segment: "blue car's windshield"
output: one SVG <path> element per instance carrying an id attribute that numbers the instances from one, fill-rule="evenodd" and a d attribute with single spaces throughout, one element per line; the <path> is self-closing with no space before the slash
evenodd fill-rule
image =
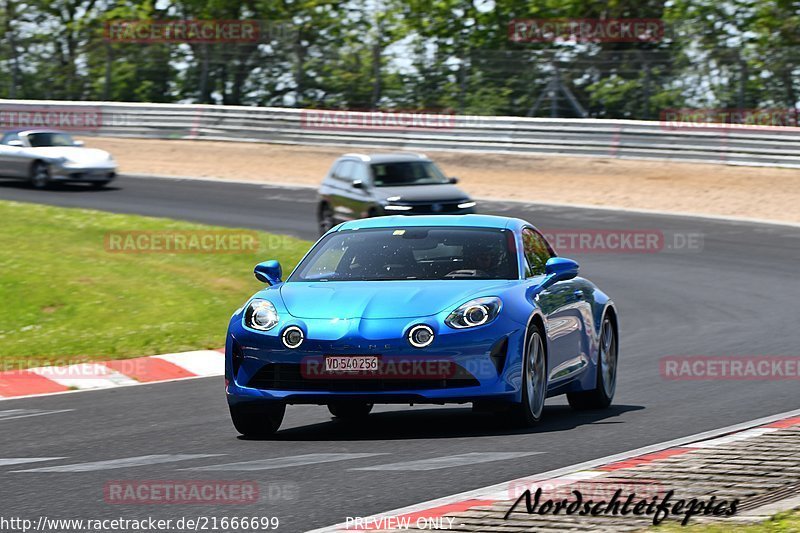
<path id="1" fill-rule="evenodd" d="M 317 245 L 292 274 L 288 281 L 353 281 L 398 280 L 483 279 L 517 279 L 518 275 L 513 235 L 510 231 L 496 229 L 439 227 L 441 228 L 391 228 L 348 230 L 332 233 Z"/>

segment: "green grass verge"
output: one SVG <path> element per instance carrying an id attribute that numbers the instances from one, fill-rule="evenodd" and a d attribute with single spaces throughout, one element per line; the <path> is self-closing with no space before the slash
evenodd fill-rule
<path id="1" fill-rule="evenodd" d="M 712 525 L 698 524 L 683 527 L 679 525 L 664 523 L 657 527 L 651 527 L 650 531 L 661 533 L 740 533 L 800 533 L 800 511 L 792 511 L 794 512 L 783 513 L 776 516 L 765 522 L 749 525 L 735 524 L 727 521 Z"/>
<path id="2" fill-rule="evenodd" d="M 258 242 L 245 253 L 114 253 L 108 250 L 110 235 L 124 235 L 129 231 L 157 232 L 206 231 L 230 232 L 230 229 L 155 218 L 0 201 L 0 303 L 0 370 L 70 362 L 113 359 L 196 349 L 223 347 L 228 317 L 254 292 L 262 286 L 252 275 L 254 264 L 267 259 L 279 259 L 287 274 L 309 247 L 310 242 L 243 229 L 238 235 L 249 235 Z"/>

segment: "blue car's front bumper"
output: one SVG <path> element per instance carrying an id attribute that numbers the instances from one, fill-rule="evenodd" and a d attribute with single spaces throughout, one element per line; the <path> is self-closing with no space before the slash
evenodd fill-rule
<path id="1" fill-rule="evenodd" d="M 501 315 L 490 324 L 466 330 L 454 330 L 433 319 L 357 319 L 336 321 L 317 319 L 294 319 L 267 332 L 257 332 L 242 326 L 240 313 L 232 318 L 226 342 L 226 390 L 229 403 L 261 401 L 270 402 L 326 404 L 333 401 L 358 400 L 373 403 L 461 403 L 479 400 L 520 401 L 521 357 L 525 327 Z M 379 355 L 383 370 L 372 374 L 332 374 L 321 371 L 325 355 Z M 437 335 L 428 348 L 418 349 L 411 346 L 404 335 L 410 326 L 421 323 L 429 325 Z M 306 338 L 299 348 L 290 350 L 281 343 L 280 334 L 289 324 L 303 328 Z"/>

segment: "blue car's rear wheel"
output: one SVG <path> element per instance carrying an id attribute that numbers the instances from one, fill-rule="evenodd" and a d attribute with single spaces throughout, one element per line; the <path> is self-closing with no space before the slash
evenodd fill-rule
<path id="1" fill-rule="evenodd" d="M 285 413 L 285 404 L 280 403 L 268 404 L 254 403 L 243 403 L 230 406 L 230 413 L 234 426 L 239 433 L 247 437 L 256 438 L 267 437 L 275 433 L 281 424 Z"/>
<path id="2" fill-rule="evenodd" d="M 514 423 L 525 427 L 534 425 L 541 419 L 547 392 L 547 360 L 542 330 L 537 326 L 533 326 L 529 335 L 526 345 L 523 363 L 522 390 L 522 402 L 511 407 L 510 414 Z"/>
<path id="3" fill-rule="evenodd" d="M 344 402 L 340 403 L 332 403 L 327 406 L 331 414 L 335 417 L 344 420 L 355 420 L 365 418 L 371 411 L 373 407 L 373 403 L 353 402 Z"/>
<path id="4" fill-rule="evenodd" d="M 616 330 L 611 318 L 607 315 L 603 318 L 598 350 L 598 359 L 597 376 L 594 390 L 576 393 L 567 393 L 569 405 L 576 409 L 600 409 L 608 407 L 611 403 L 615 394 L 618 362 L 618 348 Z"/>

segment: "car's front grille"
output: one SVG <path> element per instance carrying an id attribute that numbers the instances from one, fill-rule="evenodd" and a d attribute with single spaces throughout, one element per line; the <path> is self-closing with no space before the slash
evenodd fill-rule
<path id="1" fill-rule="evenodd" d="M 432 203 L 418 204 L 411 204 L 413 208 L 406 213 L 419 214 L 447 214 L 462 211 L 463 209 L 458 207 L 459 202 L 430 202 Z"/>
<path id="2" fill-rule="evenodd" d="M 111 179 L 115 176 L 115 172 L 101 171 L 91 171 L 87 172 L 75 172 L 69 173 L 70 179 L 78 180 L 91 179 Z"/>
<path id="3" fill-rule="evenodd" d="M 356 392 L 419 390 L 442 389 L 468 387 L 480 385 L 479 381 L 470 373 L 462 367 L 457 365 L 452 375 L 446 378 L 400 379 L 396 378 L 366 377 L 352 378 L 343 376 L 339 377 L 306 377 L 301 374 L 301 364 L 287 363 L 266 364 L 247 383 L 247 387 L 270 390 Z"/>

